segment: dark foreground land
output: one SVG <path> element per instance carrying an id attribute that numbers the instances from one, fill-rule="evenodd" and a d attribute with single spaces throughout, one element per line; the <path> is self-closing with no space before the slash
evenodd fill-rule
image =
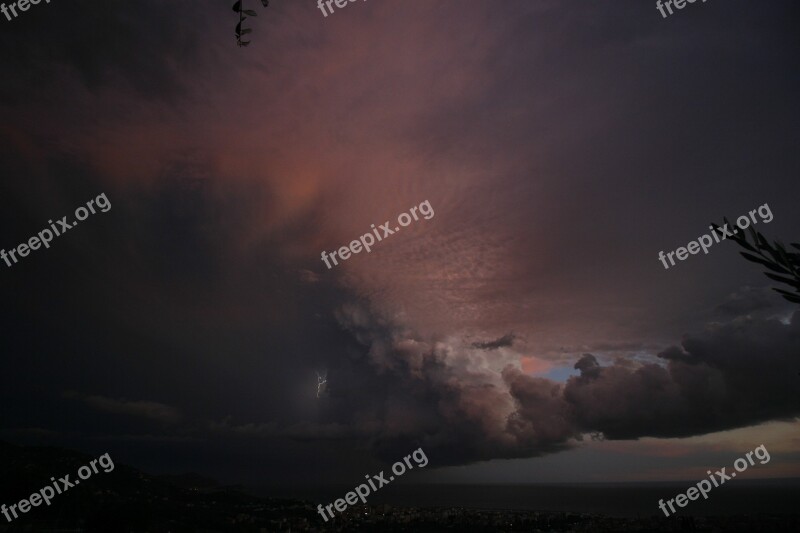
<path id="1" fill-rule="evenodd" d="M 709 532 L 800 532 L 800 514 L 786 515 L 742 514 L 738 516 L 675 517 L 667 518 L 662 516 L 612 517 L 594 513 L 582 513 L 468 509 L 452 507 L 398 507 L 386 505 L 356 506 L 326 524 L 316 511 L 316 503 L 255 497 L 233 488 L 221 487 L 199 477 L 152 476 L 118 463 L 112 473 L 95 475 L 83 484 L 55 497 L 50 507 L 38 506 L 10 523 L 0 514 L 0 532 L 121 532 L 181 533 L 186 532 L 413 532 L 669 532 L 686 531 Z M 93 457 L 54 448 L 26 448 L 0 443 L 0 503 L 12 504 L 40 489 L 52 477 L 75 472 Z"/>

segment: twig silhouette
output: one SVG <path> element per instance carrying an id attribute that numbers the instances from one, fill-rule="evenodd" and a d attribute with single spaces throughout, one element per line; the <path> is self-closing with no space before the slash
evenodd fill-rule
<path id="1" fill-rule="evenodd" d="M 235 34 L 237 41 L 237 45 L 240 47 L 249 45 L 251 41 L 243 41 L 242 36 L 252 32 L 252 29 L 242 27 L 244 20 L 249 16 L 253 17 L 257 16 L 257 12 L 253 10 L 244 9 L 243 4 L 243 0 L 237 0 L 232 7 L 233 11 L 239 13 L 239 22 L 235 28 Z M 268 7 L 269 0 L 261 0 L 263 7 Z"/>

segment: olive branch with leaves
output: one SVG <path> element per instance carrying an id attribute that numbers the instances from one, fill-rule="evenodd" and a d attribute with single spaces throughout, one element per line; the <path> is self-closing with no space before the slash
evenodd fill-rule
<path id="1" fill-rule="evenodd" d="M 253 31 L 249 28 L 243 28 L 242 25 L 244 21 L 248 16 L 253 17 L 257 16 L 257 12 L 253 10 L 243 8 L 243 0 L 237 0 L 232 7 L 233 11 L 239 14 L 239 22 L 235 28 L 235 34 L 237 41 L 237 45 L 240 47 L 249 45 L 251 41 L 243 41 L 241 37 Z M 263 7 L 268 7 L 269 0 L 261 0 Z"/>
<path id="2" fill-rule="evenodd" d="M 788 301 L 800 304 L 800 253 L 789 251 L 780 241 L 776 240 L 771 244 L 761 233 L 750 227 L 749 231 L 752 243 L 748 242 L 746 231 L 742 230 L 743 233 L 727 237 L 735 241 L 748 252 L 740 252 L 745 259 L 759 264 L 768 268 L 771 272 L 765 271 L 765 275 L 771 279 L 787 285 L 795 290 L 792 292 L 777 288 L 772 289 L 781 294 Z M 800 243 L 790 243 L 793 248 L 800 252 Z M 725 225 L 736 227 L 724 218 Z M 712 224 L 715 230 L 720 230 L 718 225 Z"/>

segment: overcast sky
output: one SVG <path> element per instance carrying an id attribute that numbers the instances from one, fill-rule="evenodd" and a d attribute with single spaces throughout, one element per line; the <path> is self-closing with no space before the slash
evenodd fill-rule
<path id="1" fill-rule="evenodd" d="M 250 47 L 235 47 L 236 16 L 225 2 L 205 0 L 77 1 L 35 5 L 12 21 L 0 20 L 0 199 L 0 246 L 8 251 L 103 192 L 112 205 L 10 267 L 1 262 L 0 439 L 111 453 L 115 459 L 154 472 L 196 471 L 227 481 L 271 485 L 348 481 L 423 447 L 431 462 L 416 480 L 507 482 L 694 479 L 764 443 L 773 458 L 751 477 L 800 477 L 800 315 L 727 240 L 666 270 L 657 258 L 707 233 L 709 224 L 767 205 L 774 219 L 756 226 L 770 238 L 800 241 L 800 135 L 798 5 L 791 1 L 694 3 L 664 20 L 650 1 L 424 0 L 354 2 L 324 18 L 312 0 L 274 0 L 266 10 L 255 0 Z M 329 270 L 320 258 L 427 200 L 435 213 Z M 326 389 L 317 399 L 317 372 L 327 373 Z"/>

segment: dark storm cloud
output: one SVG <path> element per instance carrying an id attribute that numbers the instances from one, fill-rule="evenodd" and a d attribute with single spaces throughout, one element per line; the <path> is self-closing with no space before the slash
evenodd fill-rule
<path id="1" fill-rule="evenodd" d="M 69 391 L 64 394 L 64 398 L 80 400 L 88 406 L 102 412 L 145 418 L 168 424 L 174 423 L 180 420 L 181 416 L 180 412 L 173 407 L 158 402 L 150 401 L 118 399 L 94 395 L 83 395 L 73 391 Z"/>
<path id="2" fill-rule="evenodd" d="M 456 464 L 510 453 L 513 438 L 504 432 L 502 419 L 497 416 L 497 409 L 511 408 L 500 378 L 482 366 L 483 352 L 467 349 L 463 352 L 445 343 L 428 342 L 415 336 L 411 331 L 396 327 L 360 305 L 348 305 L 338 312 L 339 320 L 362 345 L 363 361 L 372 372 L 363 376 L 372 381 L 372 374 L 379 376 L 383 384 L 380 389 L 364 390 L 359 382 L 338 385 L 333 373 L 331 379 L 331 414 L 341 421 L 370 429 L 371 435 L 367 442 L 378 456 L 387 460 L 411 446 L 430 447 L 444 464 Z"/>
<path id="3" fill-rule="evenodd" d="M 797 371 L 800 367 L 800 329 L 797 318 L 789 325 L 773 319 L 739 319 L 727 324 L 711 326 L 704 334 L 687 336 L 680 347 L 672 347 L 659 355 L 667 365 L 618 358 L 612 366 L 601 366 L 592 354 L 585 354 L 574 364 L 582 375 L 570 378 L 565 385 L 524 374 L 514 365 L 507 365 L 499 375 L 491 370 L 485 351 L 443 342 L 422 342 L 406 330 L 391 328 L 362 309 L 350 306 L 339 317 L 365 347 L 367 360 L 377 374 L 388 374 L 390 378 L 380 394 L 342 396 L 333 388 L 332 395 L 337 402 L 331 413 L 340 422 L 338 436 L 350 422 L 352 438 L 363 440 L 353 429 L 371 427 L 370 445 L 378 456 L 387 459 L 409 446 L 423 446 L 439 465 L 463 464 L 493 458 L 531 457 L 569 448 L 586 433 L 610 439 L 634 439 L 642 437 L 687 437 L 797 416 L 800 412 Z M 359 392 L 359 384 L 350 382 L 347 387 Z M 377 411 L 363 407 L 381 405 Z"/>
<path id="4" fill-rule="evenodd" d="M 792 324 L 786 325 L 777 320 L 756 319 L 739 321 L 716 327 L 704 335 L 686 336 L 681 347 L 673 347 L 658 355 L 668 362 L 665 366 L 655 364 L 633 365 L 623 360 L 611 366 L 601 368 L 592 355 L 584 355 L 576 365 L 582 375 L 568 379 L 563 396 L 570 406 L 577 426 L 582 431 L 602 431 L 608 438 L 621 439 L 643 437 L 681 437 L 751 425 L 770 420 L 790 418 L 800 413 L 800 397 L 797 393 L 800 361 L 800 316 L 796 312 Z"/>
<path id="5" fill-rule="evenodd" d="M 503 377 L 508 386 L 508 392 L 515 402 L 515 412 L 507 418 L 507 431 L 515 437 L 515 444 L 520 448 L 514 452 L 524 455 L 539 455 L 567 448 L 569 439 L 579 438 L 580 435 L 570 420 L 568 406 L 562 401 L 562 386 L 548 379 L 531 377 L 510 366 L 503 370 Z"/>
<path id="6" fill-rule="evenodd" d="M 502 347 L 508 347 L 512 346 L 515 339 L 516 338 L 514 334 L 510 333 L 493 341 L 483 342 L 476 342 L 471 345 L 475 348 L 486 350 L 495 350 Z"/>

